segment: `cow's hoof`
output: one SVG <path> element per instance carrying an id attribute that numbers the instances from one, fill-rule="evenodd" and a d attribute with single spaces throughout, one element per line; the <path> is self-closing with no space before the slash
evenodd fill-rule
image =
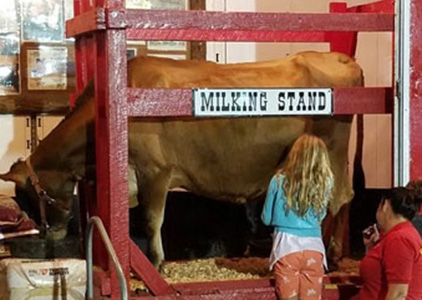
<path id="1" fill-rule="evenodd" d="M 158 270 L 160 274 L 164 274 L 164 264 L 162 261 L 157 267 Z"/>
<path id="2" fill-rule="evenodd" d="M 339 270 L 339 260 L 328 260 L 327 265 L 328 263 L 328 271 L 331 272 L 335 272 Z"/>

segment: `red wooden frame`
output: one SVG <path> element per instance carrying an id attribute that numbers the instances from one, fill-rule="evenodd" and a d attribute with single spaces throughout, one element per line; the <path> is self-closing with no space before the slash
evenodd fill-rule
<path id="1" fill-rule="evenodd" d="M 411 46 L 410 53 L 410 67 L 411 71 L 410 78 L 410 102 L 409 106 L 410 120 L 410 139 L 411 143 L 410 148 L 410 159 L 412 163 L 410 167 L 410 180 L 422 179 L 422 134 L 422 120 L 421 116 L 422 108 L 422 85 L 421 81 L 422 75 L 422 51 L 421 47 L 422 35 L 422 2 L 418 0 L 410 0 L 412 9 L 410 42 Z"/>
<path id="2" fill-rule="evenodd" d="M 133 117 L 192 117 L 192 91 L 189 89 L 137 89 L 131 88 L 128 92 L 128 106 L 129 115 Z M 334 88 L 334 114 L 338 115 L 357 114 L 380 114 L 393 112 L 393 88 Z"/>
<path id="3" fill-rule="evenodd" d="M 96 95 L 97 210 L 104 222 L 123 268 L 128 277 L 130 268 L 141 277 L 153 294 L 161 299 L 173 299 L 177 296 L 176 291 L 185 295 L 184 299 L 199 299 L 201 293 L 209 293 L 208 299 L 274 299 L 274 292 L 268 280 L 211 284 L 181 285 L 168 285 L 137 247 L 130 241 L 128 225 L 127 142 L 127 120 L 128 116 L 147 117 L 191 117 L 190 90 L 144 90 L 127 88 L 126 73 L 126 39 L 165 40 L 183 40 L 187 41 L 210 40 L 219 41 L 330 42 L 332 51 L 339 51 L 354 56 L 357 31 L 394 31 L 393 1 L 389 0 L 349 8 L 343 4 L 331 4 L 331 13 L 315 14 L 232 13 L 191 11 L 164 11 L 124 10 L 123 0 L 75 0 L 75 18 L 66 22 L 67 36 L 76 36 L 75 49 L 77 76 L 77 91 L 79 95 L 92 77 L 95 81 Z M 334 89 L 336 114 L 374 113 L 392 113 L 392 88 L 386 88 Z M 112 269 L 110 277 L 102 280 L 103 292 L 109 291 L 113 300 L 119 297 L 118 281 Z M 333 291 L 325 290 L 324 299 L 337 299 L 342 296 L 339 287 Z M 97 263 L 108 269 L 108 260 L 100 249 L 97 254 Z M 414 87 L 419 93 L 421 88 L 415 76 Z M 95 241 L 95 250 L 102 248 L 101 243 Z M 415 148 L 415 153 L 422 153 L 422 147 Z M 230 286 L 230 291 L 223 293 L 224 287 Z M 415 122 L 413 127 L 420 127 L 421 122 Z M 421 6 L 420 2 L 413 0 L 416 6 Z M 417 57 L 421 54 L 415 52 L 413 56 Z M 175 103 L 168 99 L 179 99 Z M 419 38 L 419 32 L 414 38 Z"/>

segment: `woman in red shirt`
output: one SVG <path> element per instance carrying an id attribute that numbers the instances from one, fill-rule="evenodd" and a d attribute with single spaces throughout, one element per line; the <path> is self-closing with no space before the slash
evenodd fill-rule
<path id="1" fill-rule="evenodd" d="M 359 300 L 394 300 L 398 299 L 415 300 L 422 300 L 422 240 L 418 232 L 410 221 L 414 217 L 420 206 L 420 198 L 411 196 L 413 195 L 408 189 L 400 187 L 392 189 L 390 193 L 384 197 L 378 207 L 376 215 L 378 228 L 380 229 L 382 237 L 380 240 L 379 235 L 377 230 L 365 240 L 369 250 L 361 262 L 360 271 L 364 283 L 359 295 Z"/>

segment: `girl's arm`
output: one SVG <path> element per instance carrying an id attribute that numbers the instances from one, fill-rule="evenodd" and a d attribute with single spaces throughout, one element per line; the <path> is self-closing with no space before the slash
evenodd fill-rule
<path id="1" fill-rule="evenodd" d="M 318 216 L 318 221 L 321 223 L 323 221 L 327 214 L 327 209 L 326 207 L 320 216 Z"/>
<path id="2" fill-rule="evenodd" d="M 275 198 L 278 187 L 278 176 L 273 176 L 271 180 L 268 188 L 266 197 L 265 201 L 261 215 L 261 219 L 264 224 L 268 226 L 268 225 L 272 225 L 271 222 L 273 217 L 272 215 L 273 211 L 273 207 L 275 203 Z"/>
<path id="3" fill-rule="evenodd" d="M 407 296 L 408 292 L 408 289 L 409 285 L 407 284 L 389 284 L 388 286 L 388 290 L 386 298 L 386 300 L 405 300 Z"/>

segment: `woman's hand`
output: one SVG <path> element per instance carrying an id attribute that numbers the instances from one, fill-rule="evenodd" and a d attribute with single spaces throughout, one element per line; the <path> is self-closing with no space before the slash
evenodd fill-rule
<path id="1" fill-rule="evenodd" d="M 405 300 L 407 296 L 408 292 L 408 289 L 409 285 L 407 284 L 389 284 L 388 286 L 388 290 L 387 295 L 385 299 L 388 300 Z"/>
<path id="2" fill-rule="evenodd" d="M 380 234 L 376 225 L 375 223 L 364 230 L 363 231 L 363 242 L 367 251 L 371 249 L 379 240 L 380 238 Z"/>

